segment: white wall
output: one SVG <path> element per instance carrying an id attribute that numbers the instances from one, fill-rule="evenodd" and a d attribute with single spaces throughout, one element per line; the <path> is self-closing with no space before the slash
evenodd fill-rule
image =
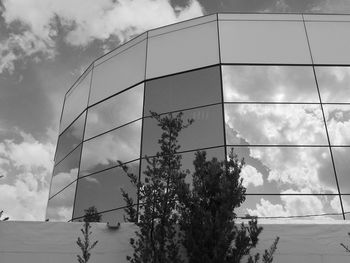
<path id="1" fill-rule="evenodd" d="M 32 222 L 11 221 L 7 222 L 0 222 L 0 263 L 66 263 L 77 262 L 76 256 L 80 251 L 75 242 L 80 233 L 81 223 Z M 306 223 L 301 221 L 296 224 L 282 224 L 278 222 L 266 224 L 266 222 L 260 221 L 260 225 L 264 226 L 264 231 L 261 235 L 259 248 L 264 249 L 269 247 L 276 235 L 280 236 L 280 240 L 274 262 L 291 263 L 301 263 L 305 262 L 310 263 L 319 263 L 328 262 L 337 263 L 350 262 L 350 257 L 339 244 L 343 242 L 350 244 L 350 239 L 347 238 L 347 232 L 350 231 L 350 223 L 342 223 L 331 224 L 326 222 L 315 224 Z M 117 230 L 109 230 L 104 223 L 94 223 L 92 230 L 92 240 L 99 240 L 98 244 L 92 252 L 90 263 L 122 263 L 126 262 L 125 258 L 127 254 L 131 254 L 131 249 L 129 243 L 129 239 L 137 228 L 132 224 L 125 223 Z"/>

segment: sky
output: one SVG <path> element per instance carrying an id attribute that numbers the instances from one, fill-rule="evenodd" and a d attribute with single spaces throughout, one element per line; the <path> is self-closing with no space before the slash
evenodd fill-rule
<path id="1" fill-rule="evenodd" d="M 93 60 L 135 36 L 149 29 L 216 12 L 259 12 L 350 13 L 350 1 L 346 0 L 191 0 L 69 0 L 0 0 L 0 176 L 0 209 L 13 220 L 44 220 L 49 188 L 58 133 L 58 127 L 64 95 L 68 89 Z"/>

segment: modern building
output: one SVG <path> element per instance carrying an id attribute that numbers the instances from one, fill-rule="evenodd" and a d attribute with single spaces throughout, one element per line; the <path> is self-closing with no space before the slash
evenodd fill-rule
<path id="1" fill-rule="evenodd" d="M 268 218 L 294 218 L 343 220 L 349 218 L 350 206 L 350 42 L 350 15 L 256 14 L 222 14 L 211 15 L 148 31 L 93 62 L 66 94 L 60 124 L 60 129 L 46 217 L 51 221 L 73 221 L 81 219 L 88 207 L 95 206 L 100 213 L 104 222 L 112 220 L 122 221 L 124 203 L 120 190 L 121 186 L 137 200 L 136 191 L 130 184 L 118 162 L 126 163 L 132 171 L 141 177 L 146 165 L 145 156 L 154 156 L 159 149 L 157 141 L 161 132 L 157 124 L 150 116 L 150 110 L 161 114 L 183 112 L 185 118 L 194 118 L 194 123 L 182 132 L 179 138 L 180 152 L 183 157 L 183 168 L 191 170 L 194 153 L 198 150 L 205 150 L 208 156 L 224 159 L 229 149 L 233 148 L 240 158 L 244 158 L 246 164 L 242 174 L 247 191 L 246 201 L 237 213 L 242 217 L 248 214 Z"/>

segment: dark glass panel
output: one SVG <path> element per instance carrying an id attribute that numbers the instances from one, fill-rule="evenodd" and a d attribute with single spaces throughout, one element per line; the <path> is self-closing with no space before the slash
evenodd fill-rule
<path id="1" fill-rule="evenodd" d="M 179 151 L 195 150 L 195 149 L 219 146 L 224 144 L 223 135 L 223 131 L 222 104 L 191 110 L 183 111 L 183 120 L 192 119 L 195 121 L 187 128 L 182 130 L 179 135 L 178 140 L 181 147 Z M 156 154 L 160 149 L 158 142 L 161 136 L 162 130 L 157 124 L 156 120 L 152 118 L 144 118 L 143 139 L 143 155 L 151 156 Z M 175 116 L 177 113 L 173 113 Z"/>
<path id="2" fill-rule="evenodd" d="M 91 89 L 91 93 L 89 101 L 89 105 L 94 104 L 104 99 L 144 80 L 145 70 L 146 46 L 146 40 L 144 40 L 127 49 L 113 57 L 94 67 L 94 71 Z"/>
<path id="3" fill-rule="evenodd" d="M 332 147 L 332 151 L 336 170 L 338 180 L 340 189 L 341 194 L 350 194 L 350 168 L 349 164 L 350 158 L 350 147 Z M 350 207 L 350 201 L 349 203 L 349 209 Z"/>
<path id="4" fill-rule="evenodd" d="M 130 182 L 130 180 L 121 167 L 116 167 L 96 174 L 81 178 L 78 181 L 77 192 L 75 202 L 74 214 L 73 217 L 76 218 L 84 215 L 84 210 L 92 206 L 96 207 L 97 211 L 101 212 L 125 206 L 125 202 L 122 197 L 121 188 L 131 196 L 137 204 L 136 189 Z M 127 164 L 130 172 L 131 172 L 138 176 L 139 170 L 139 161 L 138 161 Z"/>
<path id="5" fill-rule="evenodd" d="M 246 215 L 264 217 L 299 217 L 298 219 L 316 220 L 325 219 L 330 219 L 343 220 L 342 213 L 340 206 L 339 196 L 325 195 L 277 195 L 273 196 L 263 195 L 247 195 L 245 202 L 240 206 L 242 207 L 236 209 L 237 216 L 241 217 Z M 298 194 L 299 192 L 290 190 L 290 191 L 284 193 L 289 193 Z M 324 214 L 338 214 L 334 215 L 314 216 L 317 215 L 321 215 Z"/>
<path id="6" fill-rule="evenodd" d="M 182 164 L 181 168 L 184 172 L 189 171 L 189 173 L 186 177 L 185 181 L 191 184 L 192 182 L 192 175 L 194 171 L 194 167 L 193 162 L 195 159 L 195 155 L 197 151 L 191 151 L 193 152 L 189 152 L 181 153 L 182 158 L 181 160 L 181 164 Z M 206 149 L 202 151 L 205 151 L 207 155 L 206 156 L 208 161 L 212 160 L 212 158 L 216 158 L 220 161 L 224 161 L 225 155 L 224 148 L 222 147 L 217 147 L 219 148 Z M 146 159 L 142 159 L 141 162 L 142 162 L 141 171 L 141 180 L 143 181 L 145 176 L 144 176 L 143 172 L 146 171 L 147 166 L 149 166 Z M 149 159 L 152 160 L 152 158 Z"/>
<path id="7" fill-rule="evenodd" d="M 50 199 L 49 198 L 46 214 L 46 218 L 50 220 L 51 221 L 68 221 L 72 219 L 73 206 L 76 187 L 76 182 L 72 184 L 57 195 Z"/>
<path id="8" fill-rule="evenodd" d="M 79 146 L 68 156 L 60 163 L 54 168 L 50 192 L 50 197 L 54 195 L 72 182 L 77 179 L 81 150 L 81 146 Z"/>
<path id="9" fill-rule="evenodd" d="M 59 136 L 55 158 L 55 162 L 56 164 L 62 160 L 67 154 L 81 143 L 83 139 L 83 135 L 85 119 L 86 113 L 84 112 L 66 131 Z"/>
<path id="10" fill-rule="evenodd" d="M 328 147 L 233 147 L 233 150 L 240 160 L 244 158 L 245 165 L 242 170 L 241 175 L 243 179 L 243 184 L 247 189 L 247 193 L 262 194 L 278 194 L 292 190 L 299 191 L 310 194 L 331 194 L 338 193 L 330 153 Z M 228 147 L 227 152 L 230 152 L 231 147 Z"/>
<path id="11" fill-rule="evenodd" d="M 226 138 L 227 144 L 236 145 L 328 145 L 321 109 L 320 105 L 294 104 L 225 104 Z"/>
<path id="12" fill-rule="evenodd" d="M 86 127 L 85 134 L 85 140 L 102 133 L 135 120 L 142 117 L 143 101 L 143 83 L 137 86 L 120 94 L 113 97 L 94 106 L 88 110 Z"/>
<path id="13" fill-rule="evenodd" d="M 316 74 L 321 97 L 323 103 L 350 103 L 350 67 L 315 67 Z"/>
<path id="14" fill-rule="evenodd" d="M 66 95 L 65 101 L 62 118 L 60 126 L 60 133 L 68 127 L 77 116 L 85 110 L 87 106 L 90 86 L 91 78 L 91 71 L 87 72 L 89 73 L 85 73 L 77 83 Z"/>
<path id="15" fill-rule="evenodd" d="M 330 141 L 331 145 L 350 145 L 350 105 L 323 105 L 329 136 Z"/>
<path id="16" fill-rule="evenodd" d="M 224 101 L 227 102 L 298 102 L 319 103 L 319 99 L 314 75 L 312 67 L 300 66 L 223 66 L 223 79 Z"/>
<path id="17" fill-rule="evenodd" d="M 150 110 L 159 114 L 161 113 L 174 111 L 221 102 L 220 66 L 190 72 L 158 79 L 146 82 L 145 101 L 145 115 L 150 116 Z"/>
<path id="18" fill-rule="evenodd" d="M 80 170 L 80 176 L 84 176 L 114 166 L 118 165 L 118 161 L 127 162 L 140 158 L 141 125 L 142 121 L 140 120 L 107 133 L 88 141 L 84 142 L 83 146 Z"/>

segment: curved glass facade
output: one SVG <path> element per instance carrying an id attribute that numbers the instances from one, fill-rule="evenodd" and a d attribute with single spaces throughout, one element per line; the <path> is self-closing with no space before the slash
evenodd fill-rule
<path id="1" fill-rule="evenodd" d="M 258 14 L 214 14 L 146 32 L 95 61 L 66 94 L 63 108 L 48 205 L 47 216 L 48 220 L 69 221 L 80 220 L 88 207 L 95 206 L 102 216 L 102 221 L 123 221 L 124 204 L 120 188 L 126 189 L 137 201 L 137 193 L 122 170 L 118 161 L 126 163 L 133 172 L 141 177 L 146 165 L 145 156 L 153 157 L 159 149 L 158 139 L 161 132 L 155 121 L 150 117 L 150 111 L 165 114 L 171 112 L 184 112 L 184 118 L 194 118 L 194 123 L 182 132 L 179 138 L 180 147 L 179 154 L 183 154 L 183 168 L 191 170 L 194 153 L 198 150 L 206 150 L 209 157 L 225 158 L 231 147 L 246 164 L 242 172 L 243 182 L 247 189 L 247 200 L 237 212 L 238 216 L 254 215 L 265 218 L 318 218 L 347 219 L 350 208 L 350 169 L 349 165 L 350 147 L 350 54 L 348 50 L 350 23 L 350 16 Z"/>

